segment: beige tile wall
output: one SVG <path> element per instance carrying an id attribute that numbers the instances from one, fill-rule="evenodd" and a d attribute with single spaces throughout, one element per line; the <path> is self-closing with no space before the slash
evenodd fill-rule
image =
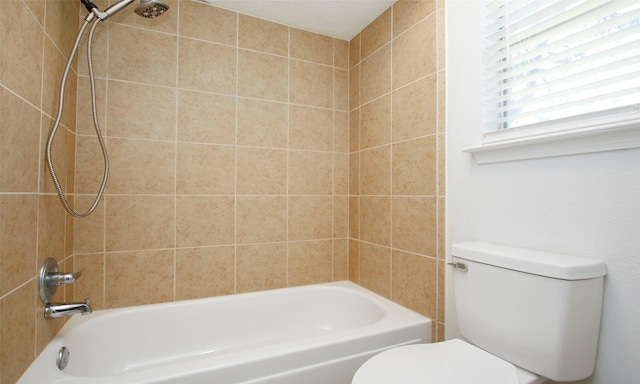
<path id="1" fill-rule="evenodd" d="M 53 257 L 65 268 L 72 268 L 73 222 L 65 213 L 56 195 L 44 161 L 44 146 L 56 115 L 60 80 L 77 31 L 78 2 L 74 0 L 43 1 L 1 0 L 0 5 L 0 383 L 14 383 L 36 356 L 63 325 L 64 320 L 45 321 L 42 315 L 43 307 L 37 296 L 36 276 L 38 268 L 47 257 Z M 77 76 L 74 69 L 68 78 L 65 109 L 53 148 L 53 160 L 64 189 L 72 193 L 75 138 L 75 109 Z M 59 289 L 55 299 L 60 301 L 73 296 L 71 291 Z"/>
<path id="2" fill-rule="evenodd" d="M 170 0 L 171 11 L 158 19 L 147 21 L 126 9 L 97 30 L 93 51 L 99 115 L 110 152 L 111 174 L 106 195 L 95 214 L 76 223 L 63 211 L 43 163 L 43 148 L 57 109 L 57 86 L 77 28 L 78 2 L 74 0 L 1 0 L 0 5 L 0 319 L 0 383 L 13 383 L 62 325 L 64 320 L 43 321 L 34 278 L 43 259 L 53 255 L 66 270 L 81 270 L 84 274 L 74 289 L 59 290 L 57 300 L 91 298 L 94 308 L 118 307 L 345 279 L 350 279 L 437 320 L 433 338 L 443 338 L 444 95 L 443 6 L 426 1 L 399 1 L 349 43 L 185 0 Z M 88 207 L 100 182 L 102 163 L 92 131 L 86 62 L 80 59 L 69 80 L 68 98 L 61 131 L 54 145 L 54 161 L 78 210 Z M 102 9 L 109 0 L 97 0 Z"/>
<path id="3" fill-rule="evenodd" d="M 349 42 L 349 106 L 350 114 L 349 185 L 350 279 L 435 320 L 433 331 L 433 340 L 442 340 L 444 336 L 444 210 L 445 199 L 444 178 L 444 102 L 444 1 L 400 0 Z"/>
<path id="4" fill-rule="evenodd" d="M 125 9 L 96 33 L 95 68 L 99 88 L 100 114 L 110 155 L 110 176 L 105 197 L 97 213 L 86 219 L 76 220 L 74 239 L 76 268 L 85 274 L 76 285 L 76 299 L 92 298 L 94 308 L 109 308 L 235 293 L 348 279 L 348 175 L 349 169 L 348 42 L 292 28 L 191 1 L 169 0 L 170 12 L 155 20 L 144 20 Z M 102 163 L 91 127 L 85 89 L 78 88 L 78 152 L 75 178 L 78 206 L 87 205 L 100 182 Z M 80 64 L 78 84 L 82 87 L 88 83 L 87 65 Z"/>

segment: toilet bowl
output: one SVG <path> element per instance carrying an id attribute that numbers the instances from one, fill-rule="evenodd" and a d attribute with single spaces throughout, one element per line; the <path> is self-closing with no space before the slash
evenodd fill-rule
<path id="1" fill-rule="evenodd" d="M 351 384 L 392 384 L 396 383 L 411 384 L 539 384 L 547 380 L 512 364 L 460 339 L 453 339 L 447 341 L 430 344 L 418 344 L 394 348 L 381 353 L 373 357 L 363 364 L 356 373 Z"/>

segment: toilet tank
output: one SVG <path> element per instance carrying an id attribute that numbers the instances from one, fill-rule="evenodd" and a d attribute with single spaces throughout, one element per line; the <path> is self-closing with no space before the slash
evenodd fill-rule
<path id="1" fill-rule="evenodd" d="M 603 261 L 573 256 L 536 251 L 479 242 L 453 244 L 452 249 L 453 271 L 454 292 L 460 335 L 473 344 L 515 365 L 555 381 L 577 381 L 588 377 L 594 372 L 601 317 L 603 294 L 603 285 L 606 268 Z"/>

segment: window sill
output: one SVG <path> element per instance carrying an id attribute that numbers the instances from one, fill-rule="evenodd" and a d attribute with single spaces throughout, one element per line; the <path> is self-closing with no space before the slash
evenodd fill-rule
<path id="1" fill-rule="evenodd" d="M 568 131 L 491 143 L 463 149 L 462 151 L 473 155 L 478 164 L 484 164 L 570 155 L 627 149 L 640 148 L 640 125 L 627 125 L 615 127 L 602 127 Z"/>

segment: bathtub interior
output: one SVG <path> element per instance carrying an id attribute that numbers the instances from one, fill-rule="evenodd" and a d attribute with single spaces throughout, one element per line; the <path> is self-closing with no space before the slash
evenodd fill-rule
<path id="1" fill-rule="evenodd" d="M 312 377 L 321 372 L 325 376 L 338 375 L 343 381 L 371 356 L 391 346 L 430 341 L 430 320 L 349 282 L 339 282 L 203 299 L 100 311 L 88 316 L 74 316 L 28 370 L 36 369 L 40 359 L 51 360 L 39 364 L 55 371 L 42 377 L 58 377 L 60 383 L 90 382 L 103 383 L 206 383 L 260 383 L 313 382 Z M 68 365 L 63 372 L 56 369 L 53 356 L 64 344 L 71 353 Z M 327 381 L 322 382 L 340 383 L 338 379 Z"/>
<path id="2" fill-rule="evenodd" d="M 351 291 L 328 286 L 283 290 L 277 295 L 262 292 L 221 298 L 211 305 L 211 300 L 186 301 L 177 303 L 168 311 L 165 305 L 144 306 L 123 310 L 105 311 L 90 321 L 86 321 L 61 335 L 69 339 L 68 346 L 70 351 L 91 351 L 91 353 L 79 353 L 71 360 L 66 370 L 69 375 L 89 377 L 110 375 L 142 369 L 190 359 L 215 356 L 274 344 L 326 335 L 330 333 L 362 327 L 380 321 L 384 315 L 383 310 L 367 297 Z M 78 320 L 90 320 L 87 316 Z"/>

